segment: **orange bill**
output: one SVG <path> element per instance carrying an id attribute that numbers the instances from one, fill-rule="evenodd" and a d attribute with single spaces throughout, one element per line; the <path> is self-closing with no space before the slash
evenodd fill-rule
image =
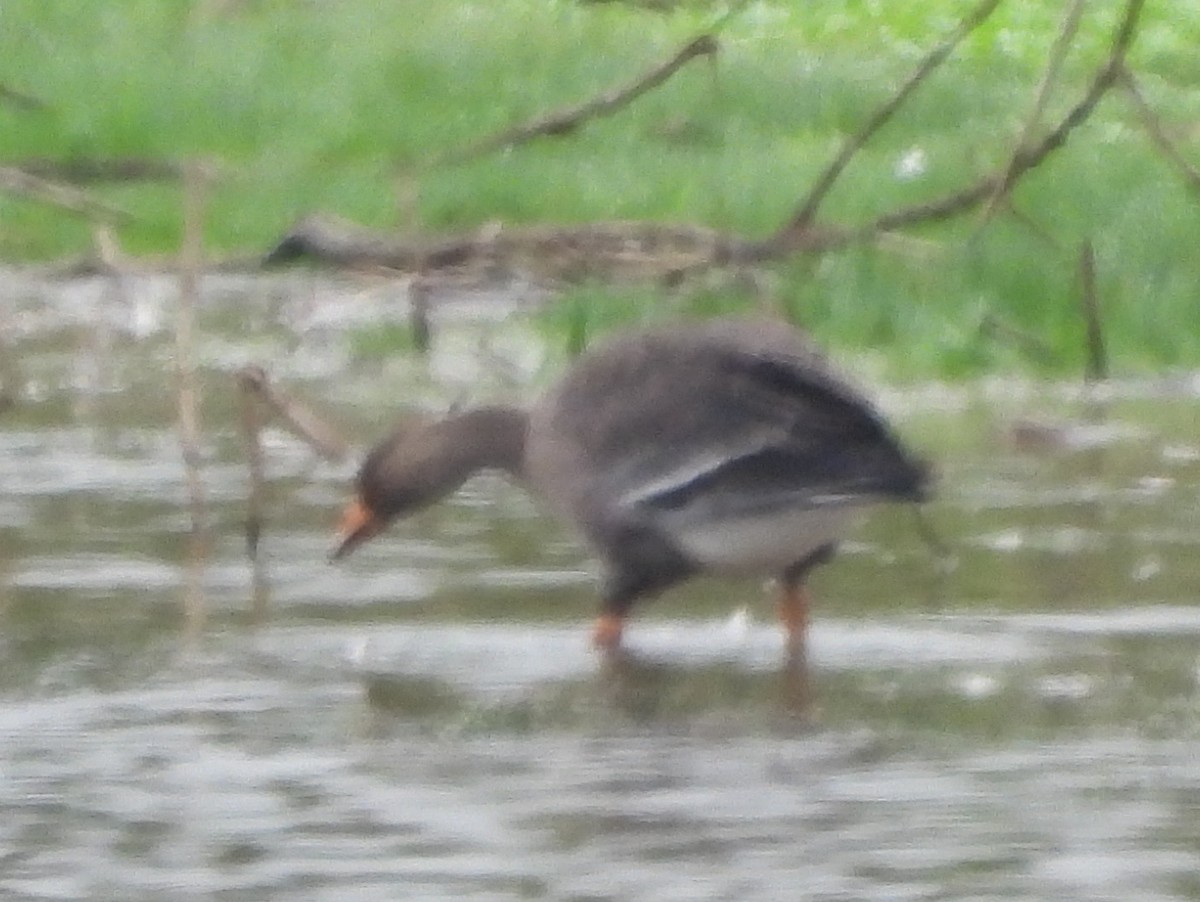
<path id="1" fill-rule="evenodd" d="M 380 532 L 384 524 L 357 495 L 344 509 L 335 537 L 338 544 L 331 555 L 331 560 L 337 560 L 347 555 L 357 546 Z"/>

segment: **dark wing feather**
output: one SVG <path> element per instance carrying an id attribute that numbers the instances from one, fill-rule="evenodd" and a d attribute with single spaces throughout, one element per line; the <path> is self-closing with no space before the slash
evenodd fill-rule
<path id="1" fill-rule="evenodd" d="M 905 454 L 878 415 L 866 400 L 823 367 L 814 367 L 808 359 L 727 349 L 707 359 L 712 375 L 697 414 L 688 422 L 692 435 L 686 460 L 671 467 L 626 495 L 626 500 L 655 509 L 672 511 L 695 504 L 715 515 L 740 515 L 782 506 L 818 507 L 888 497 L 917 500 L 924 496 L 928 471 Z"/>
<path id="2" fill-rule="evenodd" d="M 926 482 L 926 469 L 906 456 L 870 405 L 801 332 L 777 322 L 729 319 L 699 324 L 680 324 L 610 341 L 590 350 L 538 407 L 530 432 L 534 439 L 529 459 L 551 500 L 587 523 L 641 521 L 657 512 L 718 517 L 791 506 L 814 506 L 880 497 L 920 498 Z"/>

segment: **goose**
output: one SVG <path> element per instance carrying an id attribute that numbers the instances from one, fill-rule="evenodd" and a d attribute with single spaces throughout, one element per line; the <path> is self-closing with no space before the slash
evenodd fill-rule
<path id="1" fill-rule="evenodd" d="M 356 477 L 356 491 L 341 520 L 333 559 L 341 558 L 396 520 L 444 499 L 478 471 L 492 468 L 510 475 L 574 530 L 600 563 L 600 610 L 591 635 L 600 649 L 618 649 L 633 605 L 701 574 L 778 579 L 779 613 L 790 651 L 803 651 L 810 617 L 806 580 L 813 568 L 832 559 L 839 542 L 864 511 L 885 502 L 922 502 L 931 492 L 931 468 L 905 450 L 875 407 L 800 329 L 773 319 L 723 317 L 633 330 L 600 341 L 576 359 L 562 377 L 527 408 L 504 405 L 477 406 L 434 420 L 407 418 L 367 454 Z"/>

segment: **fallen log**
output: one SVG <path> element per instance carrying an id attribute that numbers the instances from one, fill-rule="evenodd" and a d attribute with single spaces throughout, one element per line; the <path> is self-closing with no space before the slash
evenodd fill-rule
<path id="1" fill-rule="evenodd" d="M 293 227 L 263 259 L 266 266 L 304 260 L 342 268 L 383 267 L 409 273 L 427 274 L 466 269 L 490 271 L 498 277 L 518 275 L 540 282 L 576 283 L 591 278 L 620 282 L 656 280 L 670 281 L 694 270 L 725 266 L 750 265 L 765 260 L 774 251 L 762 243 L 721 231 L 695 225 L 621 221 L 609 221 L 573 226 L 490 227 L 467 235 L 411 238 L 375 231 L 342 220 L 310 215 Z"/>

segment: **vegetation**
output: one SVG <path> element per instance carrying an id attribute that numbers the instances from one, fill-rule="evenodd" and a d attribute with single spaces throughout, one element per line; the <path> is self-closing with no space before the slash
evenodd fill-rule
<path id="1" fill-rule="evenodd" d="M 181 160 L 203 154 L 220 165 L 206 238 L 214 252 L 263 251 L 300 216 L 320 209 L 378 228 L 465 231 L 496 220 L 509 224 L 634 219 L 697 223 L 760 239 L 782 225 L 848 135 L 854 134 L 964 13 L 960 2 L 751 3 L 725 17 L 716 4 L 686 3 L 664 11 L 629 4 L 542 0 L 460 0 L 450 3 L 264 0 L 164 4 L 159 0 L 5 0 L 0 12 L 0 133 L 0 165 L 104 159 Z M 1023 364 L 1078 371 L 1084 358 L 1077 264 L 1084 240 L 1093 244 L 1113 371 L 1200 363 L 1200 329 L 1196 329 L 1197 195 L 1149 136 L 1126 92 L 1114 88 L 1083 127 L 1015 187 L 1014 207 L 984 221 L 980 210 L 885 241 L 797 261 L 778 271 L 778 293 L 826 342 L 882 351 L 896 375 L 963 373 Z M 1002 3 L 851 162 L 820 211 L 822 224 L 853 226 L 905 205 L 940 196 L 1005 167 L 1024 128 L 1068 4 Z M 1145 96 L 1184 156 L 1198 160 L 1200 14 L 1173 3 L 1148 3 L 1128 59 Z M 511 126 L 587 99 L 643 71 L 719 21 L 720 54 L 715 62 L 697 61 L 616 114 L 573 131 L 457 164 L 436 161 Z M 133 215 L 117 234 L 132 254 L 173 253 L 180 243 L 180 191 L 177 181 L 126 180 L 88 186 L 96 197 Z M 85 251 L 92 241 L 87 221 L 20 197 L 0 194 L 0 258 L 35 261 Z M 1073 105 L 1108 52 L 1121 5 L 1087 8 L 1035 134 L 1040 135 Z M 586 286 L 586 304 L 631 315 L 656 303 L 661 292 L 628 293 Z M 1044 362 L 981 327 L 986 317 L 1033 336 L 1052 351 Z M 579 298 L 557 315 L 576 336 Z"/>

